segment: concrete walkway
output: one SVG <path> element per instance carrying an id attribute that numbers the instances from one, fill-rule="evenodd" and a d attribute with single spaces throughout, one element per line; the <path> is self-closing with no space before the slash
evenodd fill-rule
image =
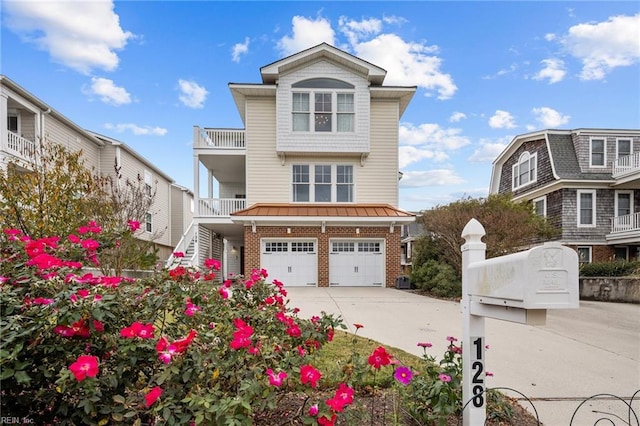
<path id="1" fill-rule="evenodd" d="M 486 368 L 495 375 L 487 378 L 487 387 L 492 388 L 505 387 L 517 390 L 532 400 L 542 423 L 547 426 L 594 425 L 599 418 L 609 418 L 616 425 L 628 424 L 629 412 L 624 403 L 612 397 L 592 399 L 579 406 L 585 399 L 598 394 L 610 394 L 629 399 L 640 387 L 640 305 L 581 301 L 580 309 L 548 311 L 547 322 L 545 326 L 530 326 L 486 319 L 486 342 L 491 346 L 486 355 Z M 287 288 L 291 307 L 299 307 L 301 317 L 310 317 L 323 311 L 341 316 L 351 332 L 355 322 L 365 325 L 357 334 L 420 356 L 423 350 L 417 346 L 417 342 L 430 342 L 434 345 L 429 352 L 440 359 L 448 344 L 446 336 L 462 337 L 462 317 L 458 303 L 429 298 L 400 290 L 380 288 Z M 640 418 L 640 393 L 632 405 Z M 626 421 L 602 414 L 598 412 L 613 413 Z M 532 411 L 530 405 L 523 401 L 523 406 Z M 632 425 L 638 425 L 632 415 Z M 520 395 L 504 391 L 514 396 Z"/>

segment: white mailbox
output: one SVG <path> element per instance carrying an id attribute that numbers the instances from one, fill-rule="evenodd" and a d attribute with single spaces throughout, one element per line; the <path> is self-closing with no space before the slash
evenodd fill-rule
<path id="1" fill-rule="evenodd" d="M 579 308 L 578 257 L 574 250 L 556 243 L 546 243 L 526 251 L 471 263 L 467 271 L 469 279 L 469 295 L 475 300 L 483 304 L 529 309 Z"/>

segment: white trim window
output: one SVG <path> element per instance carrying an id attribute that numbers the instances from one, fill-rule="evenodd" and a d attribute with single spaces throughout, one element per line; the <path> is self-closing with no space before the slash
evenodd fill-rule
<path id="1" fill-rule="evenodd" d="M 537 180 L 537 153 L 532 154 L 527 151 L 520 155 L 517 163 L 512 168 L 512 177 L 513 175 L 512 189 L 517 189 L 536 182 Z"/>
<path id="2" fill-rule="evenodd" d="M 292 131 L 297 132 L 315 132 L 319 133 L 330 132 L 355 132 L 355 106 L 354 85 L 338 80 L 326 78 L 319 78 L 301 81 L 292 85 Z"/>
<path id="3" fill-rule="evenodd" d="M 20 116 L 17 110 L 13 109 L 9 109 L 7 113 L 7 129 L 8 131 L 16 134 L 20 134 L 21 125 Z"/>
<path id="4" fill-rule="evenodd" d="M 545 217 L 547 216 L 546 205 L 546 195 L 541 197 L 537 198 L 532 201 L 534 213 L 539 216 Z"/>
<path id="5" fill-rule="evenodd" d="M 619 190 L 615 191 L 614 214 L 615 217 L 630 215 L 634 211 L 633 200 L 634 199 L 632 190 L 625 191 Z"/>
<path id="6" fill-rule="evenodd" d="M 627 138 L 624 139 L 619 137 L 616 141 L 616 160 L 622 157 L 629 156 L 633 153 L 632 150 L 632 140 Z"/>
<path id="7" fill-rule="evenodd" d="M 578 246 L 576 251 L 577 251 L 580 265 L 581 264 L 585 264 L 593 262 L 592 261 L 592 250 L 591 246 Z"/>
<path id="8" fill-rule="evenodd" d="M 596 190 L 577 190 L 577 227 L 596 227 Z"/>
<path id="9" fill-rule="evenodd" d="M 144 222 L 145 220 L 145 231 L 149 233 L 153 232 L 153 227 L 152 218 L 153 216 L 151 212 L 147 212 L 145 215 Z"/>
<path id="10" fill-rule="evenodd" d="M 590 141 L 590 167 L 606 167 L 606 140 L 603 138 L 592 138 Z"/>
<path id="11" fill-rule="evenodd" d="M 292 164 L 292 202 L 304 202 L 329 203 L 335 202 L 344 203 L 350 203 L 354 201 L 354 176 L 353 165 L 339 164 Z"/>

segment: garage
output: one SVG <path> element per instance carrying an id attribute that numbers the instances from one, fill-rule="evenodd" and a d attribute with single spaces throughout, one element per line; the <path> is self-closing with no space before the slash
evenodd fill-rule
<path id="1" fill-rule="evenodd" d="M 384 248 L 384 240 L 380 239 L 372 240 L 345 240 L 331 239 L 329 245 L 329 280 L 330 286 L 382 286 L 384 282 L 384 267 L 385 263 Z"/>
<path id="2" fill-rule="evenodd" d="M 275 279 L 284 283 L 285 287 L 302 286 L 317 286 L 317 241 L 310 239 L 263 239 L 261 242 L 261 267 L 267 270 L 269 280 Z"/>

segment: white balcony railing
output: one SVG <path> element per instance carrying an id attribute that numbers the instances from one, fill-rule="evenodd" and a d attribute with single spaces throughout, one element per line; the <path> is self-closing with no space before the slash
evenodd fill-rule
<path id="1" fill-rule="evenodd" d="M 612 177 L 617 179 L 624 176 L 628 174 L 636 173 L 640 173 L 640 151 L 630 155 L 621 157 L 613 161 L 612 173 Z"/>
<path id="2" fill-rule="evenodd" d="M 36 147 L 35 142 L 22 137 L 15 133 L 9 131 L 8 134 L 7 148 L 9 152 L 21 158 L 26 159 L 30 158 L 34 156 L 36 152 Z"/>
<path id="3" fill-rule="evenodd" d="M 231 198 L 233 199 L 219 198 L 210 198 L 208 199 L 199 199 L 199 215 L 203 217 L 222 217 L 230 216 L 230 214 L 246 208 L 246 199 L 239 199 Z"/>
<path id="4" fill-rule="evenodd" d="M 612 218 L 612 226 L 611 233 L 618 233 L 623 232 L 636 231 L 640 232 L 640 212 L 621 216 L 619 216 Z"/>
<path id="5" fill-rule="evenodd" d="M 195 137 L 195 148 L 213 148 L 236 149 L 242 149 L 246 147 L 245 140 L 245 131 L 242 129 L 201 129 L 196 126 Z"/>

